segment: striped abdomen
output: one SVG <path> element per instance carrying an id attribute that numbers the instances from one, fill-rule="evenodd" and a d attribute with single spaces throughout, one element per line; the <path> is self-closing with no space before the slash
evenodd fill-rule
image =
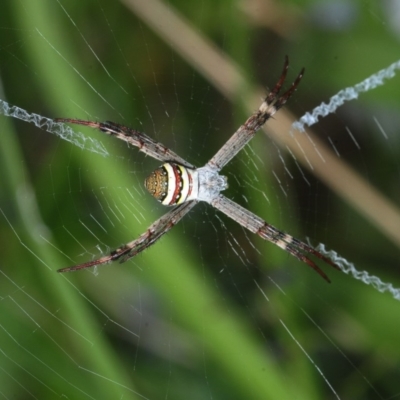
<path id="1" fill-rule="evenodd" d="M 163 204 L 169 206 L 180 204 L 186 201 L 197 199 L 199 183 L 197 171 L 174 163 L 165 163 L 150 174 L 145 180 L 145 187 L 150 193 L 154 197 Z"/>

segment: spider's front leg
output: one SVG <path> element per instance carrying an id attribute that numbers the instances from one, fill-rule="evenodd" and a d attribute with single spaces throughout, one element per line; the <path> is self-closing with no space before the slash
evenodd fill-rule
<path id="1" fill-rule="evenodd" d="M 279 230 L 265 221 L 264 224 L 256 233 L 262 238 L 271 242 L 306 264 L 316 271 L 319 275 L 329 283 L 331 282 L 329 278 L 315 262 L 309 258 L 309 255 L 313 255 L 338 270 L 342 270 L 334 262 L 316 250 L 315 248 L 284 232 Z"/>
<path id="2" fill-rule="evenodd" d="M 301 71 L 291 86 L 284 94 L 279 97 L 278 96 L 282 86 L 286 78 L 289 62 L 288 57 L 286 56 L 283 70 L 279 79 L 271 91 L 266 97 L 259 108 L 231 137 L 210 160 L 207 165 L 214 170 L 219 171 L 241 150 L 245 147 L 248 142 L 253 138 L 255 134 L 266 122 L 270 118 L 285 104 L 297 88 L 304 74 L 304 67 Z"/>
<path id="3" fill-rule="evenodd" d="M 341 270 L 333 261 L 323 255 L 314 248 L 286 233 L 279 230 L 248 210 L 231 200 L 221 194 L 211 202 L 211 205 L 222 212 L 245 228 L 261 237 L 261 238 L 271 242 L 314 269 L 323 279 L 330 283 L 330 279 L 328 277 L 316 263 L 309 258 L 309 255 L 315 256 L 336 269 Z"/>

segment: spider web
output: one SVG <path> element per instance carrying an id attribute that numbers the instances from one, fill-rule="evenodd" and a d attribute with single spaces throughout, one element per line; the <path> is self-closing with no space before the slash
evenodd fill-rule
<path id="1" fill-rule="evenodd" d="M 237 3 L 133 1 L 25 1 L 2 4 L 0 13 L 1 131 L 1 176 L 0 211 L 3 254 L 0 271 L 0 393 L 4 398 L 181 399 L 274 399 L 299 398 L 380 399 L 395 398 L 400 395 L 397 317 L 398 313 L 399 217 L 399 127 L 398 22 L 395 2 L 308 2 L 307 6 L 251 0 Z M 58 275 L 56 269 L 95 258 L 140 235 L 165 209 L 147 196 L 141 182 L 159 163 L 101 133 L 52 123 L 52 117 L 70 117 L 116 121 L 146 132 L 194 164 L 201 167 L 259 104 L 265 86 L 275 84 L 286 54 L 290 55 L 289 81 L 305 66 L 307 72 L 292 100 L 268 125 L 267 134 L 260 133 L 224 170 L 230 185 L 226 195 L 285 231 L 326 251 L 350 274 L 343 274 L 320 265 L 333 281 L 331 285 L 282 250 L 254 236 L 206 205 L 199 205 L 164 238 L 132 261 L 74 274 Z M 308 115 L 318 116 L 322 106 L 326 111 L 311 125 Z M 305 132 L 296 131 L 300 123 L 307 124 Z"/>

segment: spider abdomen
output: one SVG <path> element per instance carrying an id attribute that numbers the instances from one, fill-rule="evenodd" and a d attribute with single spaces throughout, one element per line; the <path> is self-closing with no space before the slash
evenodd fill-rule
<path id="1" fill-rule="evenodd" d="M 153 197 L 154 197 L 163 204 L 168 206 L 172 206 L 184 203 L 184 202 L 196 199 L 198 194 L 198 175 L 197 170 L 191 169 L 175 163 L 165 163 L 150 174 L 145 180 L 145 187 Z"/>

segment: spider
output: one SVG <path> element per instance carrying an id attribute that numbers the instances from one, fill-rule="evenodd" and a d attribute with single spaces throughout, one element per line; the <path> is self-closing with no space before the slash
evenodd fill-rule
<path id="1" fill-rule="evenodd" d="M 135 256 L 152 245 L 165 234 L 175 225 L 200 201 L 205 201 L 250 231 L 275 244 L 312 268 L 329 283 L 329 278 L 309 256 L 315 256 L 336 269 L 341 270 L 336 264 L 309 245 L 278 229 L 220 193 L 228 187 L 226 177 L 218 174 L 220 170 L 243 149 L 256 133 L 287 101 L 295 91 L 303 76 L 304 72 L 304 67 L 289 89 L 279 97 L 279 93 L 286 78 L 289 62 L 286 55 L 282 73 L 278 81 L 272 90 L 265 98 L 258 110 L 244 123 L 209 161 L 204 167 L 197 168 L 163 145 L 143 133 L 131 128 L 110 121 L 102 122 L 85 121 L 77 119 L 57 118 L 56 122 L 76 124 L 96 128 L 105 133 L 124 141 L 157 160 L 165 163 L 152 172 L 145 180 L 145 187 L 158 201 L 167 206 L 174 206 L 171 210 L 156 221 L 138 238 L 97 259 L 70 267 L 59 269 L 58 272 L 75 271 L 107 263 L 118 260 L 122 263 Z"/>

